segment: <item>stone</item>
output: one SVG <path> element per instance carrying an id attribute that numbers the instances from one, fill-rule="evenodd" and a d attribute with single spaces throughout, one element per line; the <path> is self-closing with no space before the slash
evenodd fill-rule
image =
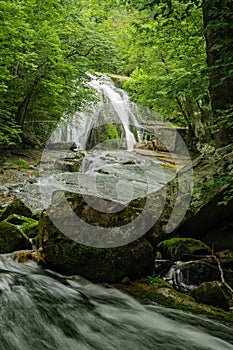
<path id="1" fill-rule="evenodd" d="M 217 267 L 205 262 L 195 261 L 190 261 L 188 262 L 178 262 L 174 264 L 165 276 L 167 281 L 172 284 L 175 289 L 181 292 L 188 292 L 195 288 L 204 282 L 211 281 L 220 280 L 220 274 Z"/>
<path id="2" fill-rule="evenodd" d="M 115 248 L 96 248 L 81 244 L 67 237 L 58 230 L 53 224 L 48 216 L 48 212 L 44 211 L 41 216 L 40 225 L 39 245 L 42 247 L 45 255 L 45 261 L 47 267 L 64 274 L 78 274 L 94 282 L 100 282 L 117 283 L 128 277 L 131 281 L 148 275 L 153 272 L 154 266 L 153 248 L 147 240 L 143 238 L 135 241 L 129 244 L 120 246 Z"/>
<path id="3" fill-rule="evenodd" d="M 12 258 L 20 263 L 24 263 L 30 260 L 32 260 L 41 265 L 44 265 L 45 263 L 44 258 L 45 256 L 41 247 L 40 249 L 36 250 L 26 250 L 15 252 L 12 254 Z"/>
<path id="4" fill-rule="evenodd" d="M 15 214 L 16 214 L 30 218 L 33 216 L 31 209 L 27 207 L 25 203 L 19 198 L 16 198 L 5 208 L 0 217 L 0 221 L 2 221 L 8 218 L 10 215 Z"/>
<path id="5" fill-rule="evenodd" d="M 51 171 L 54 171 L 58 173 L 63 172 L 75 172 L 79 171 L 81 165 L 84 157 L 85 157 L 85 153 L 81 151 L 73 152 L 75 151 L 65 150 L 53 150 L 48 149 L 44 152 L 40 162 L 40 168 L 43 173 L 43 175 L 50 174 Z"/>
<path id="6" fill-rule="evenodd" d="M 190 238 L 172 238 L 168 240 L 165 240 L 159 243 L 157 248 L 160 253 L 161 251 L 163 259 L 168 259 L 174 261 L 180 260 L 182 261 L 186 261 L 188 260 L 190 255 L 196 255 L 198 256 L 202 255 L 211 254 L 211 251 L 209 247 L 204 243 L 199 240 L 194 239 Z"/>
<path id="7" fill-rule="evenodd" d="M 3 222 L 0 222 L 0 254 L 9 253 L 10 253 L 17 250 L 28 249 L 30 245 L 30 243 L 28 239 L 22 231 L 16 226 L 12 224 L 5 221 L 1 221 Z"/>
<path id="8" fill-rule="evenodd" d="M 27 237 L 31 238 L 35 238 L 38 234 L 38 228 L 39 224 L 38 221 L 31 218 L 28 218 L 20 215 L 14 214 L 13 214 L 9 216 L 5 221 L 15 225 L 21 229 L 23 233 L 25 233 Z"/>
<path id="9" fill-rule="evenodd" d="M 46 144 L 46 148 L 50 150 L 72 150 L 77 149 L 77 146 L 75 142 L 51 142 Z"/>
<path id="10" fill-rule="evenodd" d="M 215 281 L 211 281 L 213 282 L 205 282 L 203 283 L 198 287 L 191 291 L 190 296 L 192 297 L 198 302 L 205 304 L 214 306 L 219 307 L 225 310 L 229 310 L 230 305 L 231 307 L 232 299 L 232 294 L 228 288 L 223 284 L 221 282 Z"/>

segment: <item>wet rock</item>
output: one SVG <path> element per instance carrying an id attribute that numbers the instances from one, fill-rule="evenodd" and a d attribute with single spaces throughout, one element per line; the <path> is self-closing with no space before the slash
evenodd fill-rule
<path id="1" fill-rule="evenodd" d="M 42 247 L 37 250 L 25 250 L 17 252 L 15 252 L 12 254 L 12 258 L 20 263 L 24 263 L 30 260 L 32 260 L 41 265 L 44 265 L 45 263 L 44 259 L 45 257 Z"/>
<path id="2" fill-rule="evenodd" d="M 1 221 L 3 222 L 0 222 L 0 253 L 2 254 L 6 253 L 10 253 L 17 250 L 28 249 L 30 245 L 30 243 L 28 239 L 22 231 L 16 226 L 12 224 L 5 221 Z"/>
<path id="3" fill-rule="evenodd" d="M 77 149 L 77 146 L 75 142 L 51 142 L 46 144 L 46 148 L 50 150 L 72 150 Z"/>
<path id="4" fill-rule="evenodd" d="M 150 150 L 152 150 L 153 152 L 154 148 L 153 143 L 150 141 L 145 141 L 141 142 L 137 142 L 134 146 L 135 149 Z"/>
<path id="5" fill-rule="evenodd" d="M 47 267 L 59 272 L 67 274 L 78 274 L 95 282 L 103 282 L 116 283 L 120 282 L 126 277 L 132 280 L 145 276 L 153 272 L 154 266 L 153 248 L 146 239 L 140 239 L 129 244 L 112 248 L 96 248 L 89 246 L 83 245 L 67 237 L 56 228 L 50 220 L 47 212 L 43 212 L 40 223 L 40 234 L 39 241 L 45 254 L 45 259 Z M 89 219 L 95 220 L 90 215 Z"/>
<path id="6" fill-rule="evenodd" d="M 85 153 L 80 151 L 79 152 L 75 152 L 68 150 L 67 151 L 60 149 L 62 150 L 50 150 L 50 149 L 45 152 L 44 152 L 40 162 L 40 168 L 44 175 L 46 175 L 46 172 L 50 173 L 51 171 L 64 172 L 68 171 L 70 172 L 74 172 L 79 171 L 82 162 L 84 157 L 85 157 Z"/>
<path id="7" fill-rule="evenodd" d="M 232 271 L 233 269 L 233 252 L 227 249 L 216 253 L 216 257 L 218 258 L 220 262 L 223 267 L 230 268 Z"/>
<path id="8" fill-rule="evenodd" d="M 202 255 L 210 254 L 211 252 L 210 248 L 204 243 L 199 240 L 188 238 L 171 238 L 173 239 L 166 240 L 159 243 L 157 249 L 161 252 L 164 259 L 168 259 L 173 261 L 182 260 L 180 261 L 185 261 L 189 260 L 189 256 L 192 255 L 197 255 L 199 258 L 201 254 Z"/>
<path id="9" fill-rule="evenodd" d="M 31 209 L 27 207 L 25 203 L 19 198 L 16 198 L 10 203 L 2 213 L 0 217 L 0 221 L 7 219 L 10 215 L 15 214 L 16 214 L 30 218 L 33 216 Z"/>
<path id="10" fill-rule="evenodd" d="M 38 221 L 31 218 L 29 218 L 19 215 L 15 214 L 11 214 L 5 221 L 18 226 L 22 231 L 24 233 L 30 238 L 35 238 L 38 234 L 38 225 L 39 225 Z"/>
<path id="11" fill-rule="evenodd" d="M 223 284 L 222 283 L 217 281 L 212 281 L 214 282 L 207 282 L 203 283 L 198 287 L 195 289 L 191 291 L 190 296 L 192 297 L 198 302 L 222 308 L 222 309 L 227 310 L 232 306 L 232 294 L 228 288 Z"/>
<path id="12" fill-rule="evenodd" d="M 173 286 L 177 290 L 184 293 L 188 292 L 192 290 L 204 282 L 211 281 L 220 280 L 220 274 L 217 267 L 205 262 L 193 261 L 188 262 L 176 262 L 165 276 L 165 280 L 169 281 Z"/>
<path id="13" fill-rule="evenodd" d="M 173 285 L 175 289 L 181 292 L 188 292 L 200 285 L 204 282 L 215 281 L 221 281 L 220 273 L 218 267 L 206 262 L 202 261 L 191 261 L 187 262 L 177 262 L 171 267 L 170 271 L 166 274 L 165 279 Z M 225 281 L 233 288 L 233 272 L 228 270 L 223 270 Z"/>

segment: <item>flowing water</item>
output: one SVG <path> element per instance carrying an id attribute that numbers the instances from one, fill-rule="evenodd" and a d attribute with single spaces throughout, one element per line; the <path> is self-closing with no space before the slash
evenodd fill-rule
<path id="1" fill-rule="evenodd" d="M 182 312 L 163 308 L 157 305 L 143 305 L 132 298 L 112 288 L 93 284 L 77 276 L 63 276 L 40 268 L 33 262 L 22 264 L 13 261 L 10 255 L 0 255 L 0 350 L 102 350 L 145 350 L 149 349 L 168 350 L 233 350 L 232 326 Z M 70 190 L 74 192 L 90 193 L 125 204 L 131 200 L 159 190 L 175 176 L 176 172 L 159 166 L 159 162 L 153 157 L 143 157 L 132 152 L 135 141 L 142 137 L 137 108 L 131 103 L 127 94 L 121 90 L 115 88 L 109 79 L 92 78 L 90 85 L 103 96 L 99 103 L 83 112 L 78 113 L 55 129 L 50 141 L 75 141 L 79 149 L 86 150 L 91 136 L 91 130 L 99 125 L 108 123 L 119 124 L 123 127 L 124 148 L 107 151 L 95 148 L 87 152 L 79 173 L 58 172 L 53 169 L 43 176 L 43 165 L 41 165 L 41 175 L 38 183 L 25 185 L 17 189 L 17 193 L 34 211 L 49 206 L 52 192 L 57 189 Z"/>
<path id="2" fill-rule="evenodd" d="M 75 142 L 78 149 L 86 151 L 79 172 L 67 173 L 61 169 L 55 169 L 55 164 L 62 162 L 65 152 L 51 152 L 50 148 L 45 147 L 40 168 L 40 178 L 36 184 L 27 184 L 17 188 L 17 193 L 32 210 L 36 211 L 48 207 L 51 202 L 52 194 L 56 189 L 94 195 L 106 199 L 126 204 L 135 199 L 145 197 L 149 194 L 158 191 L 176 176 L 176 170 L 161 166 L 160 162 L 154 157 L 140 155 L 133 151 L 135 143 L 142 138 L 142 128 L 139 122 L 142 118 L 142 112 L 137 105 L 130 101 L 128 94 L 123 90 L 115 87 L 111 79 L 105 76 L 95 77 L 90 75 L 91 80 L 89 84 L 96 92 L 100 100 L 90 105 L 83 112 L 78 112 L 73 116 L 62 121 L 53 132 L 47 144 L 63 142 Z M 108 140 L 102 141 L 103 135 L 98 134 L 97 128 L 111 124 L 123 131 L 119 142 L 118 138 L 115 144 L 111 142 L 109 150 Z M 44 165 L 48 168 L 45 172 Z M 93 146 L 90 150 L 89 145 Z"/>
<path id="3" fill-rule="evenodd" d="M 163 308 L 156 305 L 143 305 L 132 298 L 115 289 L 93 284 L 77 276 L 64 276 L 39 268 L 35 263 L 31 262 L 20 264 L 12 259 L 10 255 L 0 255 L 0 305 L 1 309 L 0 320 L 0 350 L 7 350 L 107 350 L 153 350 L 232 350 L 233 333 L 231 326 L 180 311 Z"/>
<path id="4" fill-rule="evenodd" d="M 123 90 L 115 87 L 111 79 L 106 76 L 100 76 L 96 77 L 89 74 L 91 80 L 88 85 L 93 88 L 100 99 L 98 103 L 94 103 L 86 108 L 84 111 L 78 112 L 71 117 L 64 120 L 55 130 L 51 138 L 52 141 L 57 142 L 63 141 L 67 142 L 71 141 L 76 143 L 78 148 L 79 149 L 83 150 L 87 148 L 91 138 L 91 131 L 98 127 L 107 125 L 108 124 L 114 124 L 115 126 L 122 127 L 123 133 L 122 138 L 123 144 L 125 149 L 132 151 L 136 142 L 142 138 L 142 128 L 139 122 L 142 117 L 142 112 L 137 105 L 130 101 L 128 94 Z"/>

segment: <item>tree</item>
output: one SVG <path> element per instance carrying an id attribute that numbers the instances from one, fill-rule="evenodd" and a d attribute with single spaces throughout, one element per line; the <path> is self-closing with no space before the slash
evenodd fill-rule
<path id="1" fill-rule="evenodd" d="M 173 3 L 176 11 L 174 16 L 164 17 L 162 5 L 156 7 L 157 14 L 153 11 L 146 9 L 142 11 L 138 14 L 134 11 L 134 18 L 130 21 L 135 30 L 132 34 L 131 43 L 125 50 L 130 56 L 128 60 L 133 68 L 132 62 L 134 59 L 135 65 L 131 77 L 132 79 L 125 85 L 129 90 L 136 101 L 151 108 L 165 116 L 168 120 L 173 120 L 189 128 L 190 138 L 194 142 L 196 135 L 203 137 L 200 133 L 200 125 L 202 132 L 207 133 L 207 128 L 203 128 L 207 123 L 207 118 L 209 110 L 208 77 L 206 73 L 205 50 L 205 41 L 202 29 L 202 22 L 201 9 L 197 8 L 193 8 L 189 15 L 184 17 L 183 13 L 185 6 L 177 1 Z M 198 127 L 199 133 L 196 133 Z"/>
<path id="2" fill-rule="evenodd" d="M 0 2 L 0 18 L 1 22 L 0 73 L 1 82 L 0 89 L 1 96 L 0 109 L 2 122 L 0 128 L 0 144 L 9 144 L 17 142 L 20 129 L 26 132 L 31 124 L 35 127 L 35 123 L 44 121 L 49 125 L 53 126 L 64 114 L 68 115 L 73 113 L 82 106 L 83 100 L 90 96 L 90 91 L 85 84 L 88 79 L 87 70 L 98 70 L 107 63 L 110 69 L 116 55 L 112 48 L 111 40 L 103 29 L 100 11 L 96 11 L 94 19 L 89 8 L 85 1 L 72 0 L 68 1 L 62 0 L 40 0 L 36 2 L 32 0 L 6 0 Z"/>
<path id="3" fill-rule="evenodd" d="M 212 110 L 212 120 L 209 122 L 217 129 L 216 138 L 217 146 L 223 146 L 232 141 L 233 127 L 232 117 L 233 115 L 233 80 L 232 76 L 233 70 L 233 40 L 232 36 L 233 24 L 233 4 L 232 0 L 181 0 L 180 3 L 185 4 L 180 14 L 184 19 L 189 15 L 193 8 L 202 8 L 203 20 L 203 28 L 205 33 L 207 61 L 209 69 L 209 88 Z M 143 9 L 148 8 L 157 18 L 158 10 L 158 6 L 161 5 L 160 10 L 165 18 L 177 16 L 177 7 L 175 6 L 176 0 L 141 0 L 137 2 L 133 0 L 122 0 L 126 5 L 130 7 Z"/>
<path id="4" fill-rule="evenodd" d="M 207 60 L 210 71 L 210 81 L 209 88 L 210 92 L 213 116 L 213 123 L 217 125 L 216 141 L 218 146 L 223 146 L 232 141 L 233 125 L 232 119 L 233 107 L 233 39 L 232 35 L 233 29 L 233 2 L 229 0 L 203 0 L 202 4 L 203 12 L 206 41 Z"/>

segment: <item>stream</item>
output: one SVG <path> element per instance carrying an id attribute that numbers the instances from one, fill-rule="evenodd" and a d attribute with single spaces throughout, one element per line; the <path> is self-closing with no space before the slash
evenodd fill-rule
<path id="1" fill-rule="evenodd" d="M 21 264 L 13 260 L 10 255 L 0 255 L 0 305 L 1 309 L 0 336 L 0 350 L 50 350 L 54 349 L 65 350 L 119 350 L 123 349 L 130 350 L 173 350 L 227 350 L 233 349 L 232 343 L 233 339 L 231 326 L 210 320 L 202 316 L 197 316 L 181 311 L 168 309 L 155 305 L 142 305 L 134 299 L 113 288 L 94 284 L 77 276 L 65 276 L 39 268 L 33 261 Z"/>
<path id="2" fill-rule="evenodd" d="M 155 350 L 228 350 L 233 349 L 232 326 L 181 311 L 168 309 L 154 304 L 144 305 L 127 295 L 109 286 L 96 285 L 78 276 L 64 276 L 48 270 L 43 270 L 32 261 L 22 264 L 12 259 L 10 254 L 0 255 L 0 350 L 101 350 Z M 68 190 L 86 195 L 90 194 L 125 205 L 134 199 L 159 191 L 176 176 L 176 170 L 162 166 L 155 157 L 141 156 L 132 151 L 135 143 L 142 138 L 142 129 L 139 124 L 137 109 L 130 101 L 127 94 L 114 86 L 108 79 L 103 81 L 93 78 L 91 86 L 103 95 L 103 101 L 87 111 L 74 115 L 68 123 L 62 123 L 52 134 L 49 142 L 64 142 L 75 141 L 79 150 L 84 150 L 86 155 L 79 172 L 56 171 L 53 166 L 59 158 L 59 152 L 53 154 L 54 159 L 50 159 L 50 150 L 45 148 L 42 159 L 39 179 L 35 182 L 12 187 L 12 191 L 35 211 L 47 208 L 51 201 L 52 194 L 56 189 Z M 94 138 L 97 146 L 86 152 L 88 142 L 94 137 L 91 131 L 99 125 L 104 126 L 111 122 L 115 125 L 119 124 L 123 137 L 120 149 L 106 150 L 106 143 Z M 183 176 L 178 193 L 186 193 L 186 203 L 182 206 L 178 203 L 174 210 L 172 223 L 175 227 L 183 217 L 190 200 L 191 188 L 186 189 L 189 178 Z M 186 149 L 181 155 L 187 158 Z M 47 172 L 42 168 L 46 162 Z M 173 154 L 175 163 L 177 154 Z M 169 138 L 163 140 L 165 145 Z M 134 135 L 137 128 L 138 134 Z M 99 144 L 104 147 L 99 149 Z"/>

